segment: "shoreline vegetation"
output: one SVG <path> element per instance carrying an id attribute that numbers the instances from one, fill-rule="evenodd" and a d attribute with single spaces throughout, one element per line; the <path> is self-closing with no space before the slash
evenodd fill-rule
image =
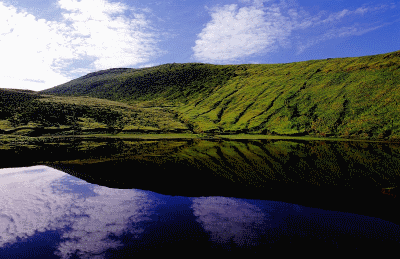
<path id="1" fill-rule="evenodd" d="M 151 134 L 135 133 L 120 133 L 116 134 L 93 134 L 71 135 L 46 135 L 35 137 L 16 135 L 0 135 L 0 145 L 28 145 L 38 143 L 56 143 L 70 140 L 87 141 L 100 141 L 109 139 L 124 140 L 189 140 L 193 139 L 216 140 L 236 140 L 240 141 L 247 140 L 281 140 L 304 141 L 330 141 L 337 142 L 341 141 L 373 143 L 392 144 L 400 144 L 400 141 L 369 140 L 361 139 L 350 139 L 330 137 L 302 136 L 285 136 L 250 134 L 232 134 L 228 135 L 208 134 L 196 134 L 186 133 L 182 134 L 174 133 L 155 133 Z"/>
<path id="2" fill-rule="evenodd" d="M 400 143 L 400 51 L 363 57 L 316 60 L 283 64 L 216 65 L 199 63 L 169 64 L 140 69 L 120 68 L 97 71 L 58 86 L 38 92 L 26 90 L 0 89 L 0 141 L 3 142 L 10 138 L 33 138 L 49 136 L 79 136 L 84 139 L 90 136 L 133 138 L 176 138 L 191 137 L 238 139 L 268 139 L 349 140 L 388 142 Z"/>

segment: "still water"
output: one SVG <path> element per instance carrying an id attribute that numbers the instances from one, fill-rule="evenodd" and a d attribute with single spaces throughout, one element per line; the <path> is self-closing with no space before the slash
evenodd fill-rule
<path id="1" fill-rule="evenodd" d="M 175 140 L 161 141 L 126 140 L 86 140 L 72 139 L 68 141 L 28 145 L 16 143 L 0 146 L 0 205 L 0 258 L 121 258 L 132 255 L 167 254 L 190 256 L 197 255 L 255 254 L 265 256 L 277 251 L 281 254 L 298 255 L 300 251 L 309 254 L 322 249 L 327 253 L 356 251 L 389 253 L 397 250 L 400 244 L 400 206 L 398 189 L 400 180 L 400 144 L 355 142 L 274 140 L 270 141 Z"/>
<path id="2" fill-rule="evenodd" d="M 122 189 L 110 188 L 91 183 L 50 167 L 38 165 L 27 167 L 0 169 L 0 258 L 120 258 L 137 254 L 149 255 L 162 252 L 185 256 L 219 254 L 253 254 L 268 255 L 272 251 L 278 251 L 282 254 L 303 252 L 323 249 L 327 253 L 338 251 L 382 251 L 389 253 L 397 250 L 400 243 L 400 226 L 378 218 L 349 213 L 319 209 L 278 201 L 238 198 L 217 196 L 197 197 L 171 196 L 138 189 Z"/>

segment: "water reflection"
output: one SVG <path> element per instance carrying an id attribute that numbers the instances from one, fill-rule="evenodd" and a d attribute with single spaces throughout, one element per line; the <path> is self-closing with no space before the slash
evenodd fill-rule
<path id="1" fill-rule="evenodd" d="M 141 227 L 135 224 L 148 220 L 149 210 L 155 206 L 156 200 L 149 198 L 147 193 L 137 190 L 120 190 L 89 184 L 79 179 L 70 176 L 60 171 L 43 166 L 36 166 L 28 169 L 4 169 L 0 170 L 1 181 L 0 186 L 1 203 L 0 230 L 0 247 L 17 242 L 47 231 L 55 230 L 59 232 L 60 241 L 54 253 L 62 258 L 69 258 L 74 255 L 80 258 L 95 258 L 94 255 L 104 254 L 106 250 L 121 247 L 121 242 L 109 238 L 110 235 L 118 236 L 128 230 L 138 235 L 144 231 Z"/>
<path id="2" fill-rule="evenodd" d="M 114 240 L 109 236 L 121 236 L 124 232 L 128 231 L 137 236 L 144 230 L 139 223 L 148 220 L 149 211 L 154 205 L 146 193 L 135 190 L 119 190 L 96 186 L 93 191 L 98 195 L 83 199 L 72 199 L 67 212 L 64 216 L 70 219 L 68 226 L 68 231 L 63 232 L 61 238 L 66 241 L 59 243 L 57 255 L 59 255 L 63 258 L 69 258 L 73 255 L 77 255 L 80 258 L 93 258 L 93 255 L 100 255 L 106 252 L 106 250 L 119 248 L 124 245 L 118 240 Z M 60 194 L 66 193 L 62 191 Z"/>
<path id="3" fill-rule="evenodd" d="M 113 188 L 136 189 L 147 190 L 168 195 L 177 195 L 189 197 L 217 196 L 280 201 L 329 210 L 348 212 L 375 217 L 390 221 L 400 225 L 399 197 L 398 193 L 400 178 L 400 144 L 391 143 L 370 143 L 341 141 L 259 140 L 236 141 L 214 140 L 166 140 L 156 141 L 134 140 L 104 140 L 83 141 L 76 138 L 67 143 L 41 143 L 36 146 L 19 145 L 0 150 L 0 168 L 39 165 L 46 165 L 92 183 Z"/>
<path id="4" fill-rule="evenodd" d="M 1 235 L 0 242 L 1 247 L 5 244 L 15 242 L 19 239 L 23 239 L 33 235 L 37 232 L 44 232 L 48 230 L 54 229 L 54 226 L 58 226 L 63 227 L 63 217 L 65 210 L 65 206 L 70 203 L 68 198 L 53 195 L 48 184 L 66 174 L 55 170 L 50 170 L 44 167 L 34 167 L 30 170 L 18 169 L 7 169 L 0 170 L 0 180 L 1 178 L 0 193 L 1 197 L 0 202 L 1 211 L 0 224 L 0 231 Z"/>
<path id="5" fill-rule="evenodd" d="M 257 245 L 256 241 L 260 239 L 265 229 L 270 226 L 269 215 L 262 212 L 257 206 L 250 204 L 243 200 L 223 197 L 203 197 L 201 198 L 194 198 L 193 201 L 192 207 L 194 215 L 198 217 L 197 221 L 201 223 L 205 231 L 211 232 L 211 240 L 218 244 L 225 246 L 231 241 L 240 247 L 248 247 Z"/>
<path id="6" fill-rule="evenodd" d="M 27 168 L 0 169 L 0 254 L 2 258 L 99 258 L 119 258 L 138 253 L 146 254 L 172 252 L 178 254 L 189 249 L 199 254 L 240 252 L 266 254 L 275 249 L 310 249 L 316 245 L 327 249 L 344 251 L 355 250 L 387 249 L 386 252 L 396 250 L 400 242 L 400 226 L 380 219 L 352 214 L 311 208 L 283 202 L 222 197 L 199 197 L 195 198 L 163 195 L 148 191 L 133 189 L 114 189 L 91 184 L 55 169 L 44 166 L 36 166 Z"/>
<path id="7" fill-rule="evenodd" d="M 79 142 L 68 144 L 45 144 L 39 148 L 35 148 L 28 156 L 36 153 L 40 156 L 32 164 L 45 164 L 95 184 L 116 188 L 135 188 L 170 195 L 177 195 L 190 197 L 209 196 L 218 196 L 282 201 L 306 206 L 354 213 L 376 217 L 400 224 L 400 211 L 397 209 L 400 201 L 396 195 L 400 178 L 400 146 L 395 144 L 351 142 L 297 141 L 282 140 L 272 141 L 253 140 L 249 141 L 174 140 L 164 141 L 116 141 L 106 142 Z M 127 176 L 134 176 L 134 181 L 127 181 Z M 145 173 L 137 168 L 146 168 Z M 389 196 L 386 188 L 391 188 Z"/>
<path id="8" fill-rule="evenodd" d="M 0 168 L 39 165 L 47 165 L 54 166 L 80 177 L 87 176 L 87 181 L 91 181 L 87 168 L 94 167 L 96 174 L 92 173 L 93 180 L 105 186 L 121 188 L 138 188 L 136 182 L 130 181 L 125 181 L 125 172 L 134 170 L 139 165 L 147 166 L 151 169 L 158 170 L 175 168 L 183 170 L 211 171 L 214 179 L 218 178 L 252 187 L 263 187 L 272 182 L 300 184 L 305 186 L 334 187 L 363 190 L 370 189 L 380 193 L 383 188 L 396 187 L 390 192 L 397 191 L 397 184 L 400 179 L 400 144 L 351 142 L 299 141 L 284 140 L 266 141 L 257 140 L 245 141 L 176 140 L 154 141 L 124 141 L 120 140 L 96 141 L 84 141 L 74 140 L 69 143 L 46 143 L 35 146 L 16 146 L 7 150 L 0 149 L 1 160 Z M 115 170 L 113 179 L 95 179 L 99 171 L 108 171 L 109 168 L 131 164 L 133 168 L 122 170 Z M 25 159 L 15 159 L 19 156 Z M 175 170 L 178 175 L 180 170 Z M 159 173 L 156 177 L 162 177 Z"/>
<path id="9" fill-rule="evenodd" d="M 220 197 L 205 197 L 201 198 L 194 198 L 192 207 L 195 215 L 199 216 L 197 220 L 209 234 L 214 246 L 229 251 L 241 251 L 247 248 L 247 251 L 260 252 L 260 248 L 286 253 L 291 249 L 296 249 L 294 253 L 302 251 L 308 251 L 312 248 L 325 249 L 326 252 L 345 251 L 371 251 L 376 249 L 380 251 L 384 249 L 391 251 L 400 244 L 400 226 L 374 218 L 348 213 L 343 213 L 335 211 L 327 211 L 320 209 L 310 208 L 288 203 L 272 201 L 248 200 Z"/>

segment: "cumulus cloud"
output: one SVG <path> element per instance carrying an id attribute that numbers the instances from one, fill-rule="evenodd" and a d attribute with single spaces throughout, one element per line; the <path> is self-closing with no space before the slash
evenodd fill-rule
<path id="1" fill-rule="evenodd" d="M 124 12 L 129 11 L 129 7 L 120 3 L 113 3 L 103 0 L 83 0 L 79 2 L 76 0 L 59 0 L 60 7 L 66 11 L 63 15 L 66 21 L 70 22 L 73 29 L 70 32 L 75 40 L 74 48 L 77 54 L 92 57 L 96 60 L 93 62 L 94 68 L 98 70 L 113 67 L 121 67 L 146 62 L 157 53 L 155 44 L 157 41 L 154 34 L 145 30 L 150 26 L 144 15 L 140 14 L 134 13 L 132 18 L 124 16 Z"/>
<path id="2" fill-rule="evenodd" d="M 64 36 L 56 31 L 64 31 L 65 27 L 60 24 L 39 19 L 25 12 L 18 12 L 16 8 L 11 6 L 6 6 L 0 2 L 0 54 L 1 58 L 0 65 L 2 87 L 22 88 L 33 84 L 40 87 L 44 80 L 49 84 L 59 83 L 67 80 L 67 77 L 63 75 L 51 65 L 62 57 L 68 58 L 72 58 L 72 51 L 68 50 L 65 43 L 67 41 Z"/>
<path id="3" fill-rule="evenodd" d="M 196 41 L 196 45 L 193 49 L 195 58 L 204 61 L 233 61 L 239 58 L 250 56 L 257 53 L 274 50 L 276 42 L 283 41 L 290 35 L 290 29 L 287 18 L 282 15 L 278 8 L 270 8 L 267 10 L 261 10 L 254 6 L 239 8 L 234 4 L 212 9 L 211 15 L 212 19 L 197 37 L 200 38 Z"/>
<path id="4" fill-rule="evenodd" d="M 211 19 L 200 32 L 193 48 L 195 59 L 205 62 L 216 62 L 225 63 L 232 62 L 252 56 L 272 52 L 282 47 L 295 46 L 300 53 L 315 44 L 337 37 L 360 35 L 384 26 L 384 24 L 361 24 L 356 21 L 361 17 L 378 11 L 382 11 L 396 7 L 387 5 L 371 6 L 365 5 L 354 10 L 345 9 L 335 13 L 329 13 L 325 11 L 312 15 L 299 6 L 296 1 L 260 0 L 238 0 L 246 6 L 240 7 L 236 4 L 215 7 L 210 9 Z"/>
<path id="5" fill-rule="evenodd" d="M 157 35 L 152 29 L 144 14 L 121 3 L 104 0 L 58 0 L 58 6 L 63 18 L 58 21 L 51 21 L 39 19 L 23 10 L 19 10 L 13 6 L 0 2 L 0 53 L 1 59 L 0 63 L 2 87 L 13 88 L 33 88 L 40 90 L 63 83 L 73 78 L 78 73 L 115 67 L 125 67 L 147 62 L 159 53 L 157 46 Z"/>

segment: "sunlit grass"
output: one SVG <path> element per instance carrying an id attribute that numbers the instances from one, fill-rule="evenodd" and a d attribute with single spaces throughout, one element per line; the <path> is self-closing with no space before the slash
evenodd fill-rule
<path id="1" fill-rule="evenodd" d="M 235 134 L 243 132 L 264 135 L 287 135 L 332 136 L 339 138 L 348 138 L 369 140 L 396 141 L 400 140 L 400 51 L 373 56 L 316 60 L 284 64 L 216 65 L 195 63 L 181 64 L 168 64 L 150 68 L 136 69 L 114 69 L 92 73 L 62 85 L 40 92 L 47 95 L 15 90 L 0 90 L 0 101 L 3 106 L 0 110 L 0 130 L 22 128 L 14 134 L 29 134 L 27 127 L 50 129 L 75 128 L 67 134 L 78 134 L 79 130 L 108 130 L 116 133 L 121 131 L 142 133 L 151 132 L 160 132 L 226 133 Z"/>

